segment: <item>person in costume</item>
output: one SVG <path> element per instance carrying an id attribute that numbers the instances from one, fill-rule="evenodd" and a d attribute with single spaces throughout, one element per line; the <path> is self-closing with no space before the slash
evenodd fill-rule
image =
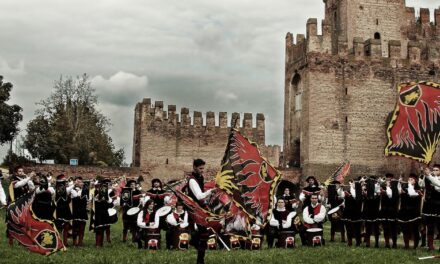
<path id="1" fill-rule="evenodd" d="M 434 243 L 435 229 L 440 230 L 440 164 L 435 164 L 431 172 L 428 167 L 425 169 L 424 178 L 424 185 L 426 193 L 424 197 L 423 204 L 423 209 L 422 214 L 425 219 L 428 244 L 428 250 L 434 250 Z"/>
<path id="2" fill-rule="evenodd" d="M 166 220 L 169 226 L 166 236 L 167 240 L 167 249 L 175 248 L 173 249 L 179 249 L 179 235 L 185 232 L 187 233 L 189 224 L 188 219 L 188 213 L 184 209 L 184 205 L 180 202 L 178 202 L 175 207 L 175 208 L 171 213 L 167 215 Z"/>
<path id="3" fill-rule="evenodd" d="M 306 179 L 307 186 L 303 188 L 299 196 L 299 200 L 301 201 L 303 205 L 303 209 L 310 205 L 311 201 L 310 200 L 311 195 L 313 194 L 317 194 L 318 196 L 319 201 L 321 201 L 322 200 L 320 195 L 321 189 L 318 182 L 314 176 L 308 176 Z"/>
<path id="4" fill-rule="evenodd" d="M 361 242 L 361 231 L 362 221 L 361 216 L 362 200 L 362 196 L 361 183 L 350 180 L 349 183 L 349 189 L 344 192 L 344 208 L 342 216 L 342 221 L 344 222 L 345 228 L 347 232 L 347 245 L 351 247 L 353 243 L 353 239 L 355 240 L 356 246 L 360 246 Z"/>
<path id="5" fill-rule="evenodd" d="M 73 233 L 72 231 L 73 239 L 73 246 L 83 246 L 84 235 L 86 223 L 88 219 L 87 211 L 87 207 L 89 200 L 89 187 L 88 183 L 84 184 L 82 176 L 76 176 L 74 182 L 74 187 L 71 191 L 72 209 L 73 222 L 72 225 Z"/>
<path id="6" fill-rule="evenodd" d="M 290 211 L 293 211 L 297 209 L 299 201 L 296 198 L 295 194 L 291 193 L 291 192 L 290 188 L 285 188 L 283 192 L 282 198 L 283 198 L 286 203 L 286 209 Z"/>
<path id="7" fill-rule="evenodd" d="M 107 209 L 113 208 L 113 201 L 109 195 L 109 190 L 107 181 L 101 179 L 95 186 L 95 192 L 93 200 L 93 211 L 92 209 L 93 214 L 92 218 L 94 222 L 93 226 L 95 234 L 95 242 L 96 247 L 102 247 L 104 239 L 104 232 L 109 228 L 110 224 L 110 217 Z"/>
<path id="8" fill-rule="evenodd" d="M 152 188 L 147 191 L 147 195 L 155 202 L 157 208 L 160 208 L 164 206 L 164 204 L 165 190 L 163 190 L 162 183 L 160 180 L 161 179 L 154 178 L 156 179 L 152 179 L 151 186 L 152 184 Z"/>
<path id="9" fill-rule="evenodd" d="M 63 242 L 66 247 L 68 246 L 68 238 L 69 230 L 71 226 L 70 223 L 72 219 L 72 214 L 70 206 L 71 200 L 71 191 L 75 185 L 71 184 L 68 184 L 66 176 L 63 174 L 59 174 L 56 179 L 56 188 L 55 203 L 56 207 L 55 214 L 55 223 L 59 232 L 63 234 Z"/>
<path id="10" fill-rule="evenodd" d="M 335 232 L 341 232 L 341 242 L 345 242 L 345 233 L 344 224 L 341 218 L 343 210 L 343 206 L 344 198 L 345 193 L 344 192 L 340 185 L 341 183 L 338 181 L 333 181 L 327 188 L 327 203 L 331 211 L 333 209 L 337 211 L 329 215 L 329 219 L 331 224 L 330 234 L 331 234 L 330 242 L 335 242 Z M 336 209 L 339 208 L 339 210 Z"/>
<path id="11" fill-rule="evenodd" d="M 34 183 L 36 187 L 34 200 L 32 204 L 32 211 L 38 219 L 53 221 L 54 219 L 53 215 L 55 208 L 53 201 L 53 197 L 55 194 L 54 188 L 50 186 L 47 178 L 43 174 L 39 174 Z"/>
<path id="12" fill-rule="evenodd" d="M 268 245 L 269 249 L 273 247 L 274 240 L 277 239 L 277 247 L 286 247 L 286 241 L 287 236 L 283 234 L 289 233 L 293 238 L 297 231 L 293 222 L 296 215 L 296 211 L 290 211 L 286 209 L 286 202 L 282 196 L 277 199 L 277 207 L 272 211 L 271 218 L 269 222 L 270 227 L 269 228 L 269 233 L 267 237 Z"/>
<path id="13" fill-rule="evenodd" d="M 9 203 L 15 202 L 16 199 L 25 194 L 29 192 L 34 191 L 35 187 L 33 183 L 32 178 L 33 175 L 27 176 L 24 172 L 24 171 L 23 167 L 19 166 L 15 169 L 15 173 L 12 177 L 9 187 Z"/>
<path id="14" fill-rule="evenodd" d="M 325 206 L 324 206 L 320 203 L 319 202 L 319 195 L 317 194 L 314 194 L 310 195 L 310 205 L 304 208 L 303 213 L 304 226 L 308 229 L 315 228 L 320 228 L 322 231 L 324 220 L 325 222 L 326 215 L 326 211 Z M 311 241 L 312 243 L 312 238 L 313 234 L 307 232 L 307 241 L 309 242 L 309 246 L 312 246 Z M 321 243 L 324 244 L 324 240 L 322 237 L 322 241 Z M 321 235 L 322 236 L 322 232 Z"/>
<path id="15" fill-rule="evenodd" d="M 408 179 L 408 183 L 402 183 L 398 186 L 400 193 L 400 209 L 398 213 L 398 220 L 401 226 L 402 231 L 403 235 L 404 245 L 405 249 L 409 249 L 409 243 L 412 237 L 414 242 L 413 248 L 416 249 L 418 246 L 420 237 L 419 228 L 420 221 L 421 217 L 421 201 L 423 194 L 421 189 L 418 183 L 418 176 L 414 174 L 410 174 Z"/>
<path id="16" fill-rule="evenodd" d="M 148 248 L 148 244 L 150 239 L 157 239 L 158 246 L 159 248 L 160 242 L 159 218 L 156 214 L 156 209 L 154 201 L 151 199 L 147 200 L 143 209 L 137 216 L 137 225 L 141 229 L 138 241 L 138 248 L 141 249 L 142 247 L 142 242 L 144 242 L 144 249 Z"/>
<path id="17" fill-rule="evenodd" d="M 365 229 L 365 241 L 366 247 L 370 247 L 371 243 L 370 239 L 372 234 L 374 235 L 375 241 L 375 248 L 379 248 L 379 239 L 380 235 L 379 222 L 380 196 L 380 185 L 376 179 L 377 178 L 373 176 L 368 178 L 365 182 L 365 186 L 363 194 L 363 200 L 364 200 L 362 213 L 362 217 L 364 221 Z"/>
<path id="18" fill-rule="evenodd" d="M 122 209 L 123 213 L 122 215 L 123 225 L 123 237 L 122 241 L 126 243 L 127 239 L 128 231 L 130 231 L 132 235 L 132 242 L 136 242 L 138 235 L 138 228 L 136 223 L 137 219 L 137 215 L 128 215 L 127 213 L 131 208 L 138 207 L 140 203 L 140 199 L 142 195 L 141 191 L 139 191 L 136 187 L 136 181 L 134 180 L 128 180 L 126 186 L 130 188 L 131 188 L 131 205 L 130 203 L 126 203 L 124 204 Z"/>
<path id="19" fill-rule="evenodd" d="M 385 245 L 386 249 L 391 247 L 390 242 L 390 238 L 392 242 L 392 248 L 397 248 L 397 218 L 399 197 L 398 182 L 394 180 L 394 174 L 388 173 L 385 177 L 385 181 L 386 182 L 382 183 L 380 197 L 381 195 L 381 208 L 379 213 L 379 217 L 384 233 Z"/>
<path id="20" fill-rule="evenodd" d="M 214 189 L 204 191 L 204 176 L 205 162 L 201 159 L 196 159 L 193 163 L 193 172 L 189 175 L 187 180 L 188 182 L 187 192 L 188 196 L 198 203 L 201 207 L 206 208 L 205 200 L 213 194 Z M 198 264 L 204 263 L 204 259 L 207 246 L 207 241 L 209 237 L 209 233 L 207 228 L 201 225 L 196 225 L 196 230 L 191 239 L 191 244 L 195 246 L 198 252 L 197 261 Z"/>

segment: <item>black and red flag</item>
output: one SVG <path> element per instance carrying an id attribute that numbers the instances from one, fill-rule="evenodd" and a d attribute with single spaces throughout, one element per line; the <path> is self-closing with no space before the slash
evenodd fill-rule
<path id="1" fill-rule="evenodd" d="M 268 217 L 272 210 L 273 200 L 275 190 L 281 175 L 265 158 L 263 158 L 256 143 L 250 141 L 242 135 L 237 130 L 233 129 L 230 134 L 227 147 L 222 162 L 222 167 L 221 171 L 216 178 L 216 183 L 217 187 L 230 194 L 235 205 L 245 212 L 251 220 L 260 225 L 264 226 L 267 222 Z"/>
<path id="2" fill-rule="evenodd" d="M 36 193 L 27 193 L 19 198 L 13 203 L 8 206 L 6 218 L 8 233 L 11 236 L 24 246 L 33 252 L 45 255 L 48 255 L 60 250 L 65 250 L 65 247 L 53 222 L 48 220 L 38 219 L 33 212 L 31 207 Z"/>
<path id="3" fill-rule="evenodd" d="M 417 83 L 411 82 L 398 85 L 398 101 L 388 126 L 387 131 L 388 143 L 385 149 L 385 156 L 397 155 L 409 158 L 428 164 L 431 160 L 440 138 L 440 85 L 432 82 L 421 82 Z"/>

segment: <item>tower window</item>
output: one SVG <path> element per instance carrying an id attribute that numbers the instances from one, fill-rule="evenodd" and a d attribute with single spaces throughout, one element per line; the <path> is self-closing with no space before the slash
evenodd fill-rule
<path id="1" fill-rule="evenodd" d="M 379 25 L 379 19 L 376 19 L 376 25 Z"/>
<path id="2" fill-rule="evenodd" d="M 381 39 L 381 36 L 379 32 L 376 32 L 374 35 L 374 39 Z"/>

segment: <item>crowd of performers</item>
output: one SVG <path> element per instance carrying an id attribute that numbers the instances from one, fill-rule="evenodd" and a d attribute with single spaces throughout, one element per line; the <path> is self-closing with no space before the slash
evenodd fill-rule
<path id="1" fill-rule="evenodd" d="M 88 181 L 79 176 L 69 180 L 63 174 L 52 178 L 42 174 L 34 174 L 26 175 L 21 167 L 17 168 L 10 181 L 8 198 L 6 198 L 4 190 L 0 187 L 0 205 L 14 202 L 19 197 L 28 192 L 35 192 L 32 210 L 36 218 L 53 221 L 66 246 L 83 246 L 86 223 L 95 234 L 95 247 L 102 247 L 105 240 L 111 244 L 110 233 L 111 225 L 118 221 L 118 208 L 122 213 L 123 230 L 121 235 L 123 242 L 131 241 L 141 248 L 157 249 L 161 247 L 161 229 L 166 231 L 165 248 L 170 249 L 187 249 L 191 243 L 198 249 L 200 259 L 203 259 L 205 250 L 223 247 L 261 249 L 264 236 L 269 248 L 274 247 L 288 248 L 303 245 L 312 246 L 325 245 L 323 228 L 326 221 L 330 221 L 330 242 L 335 241 L 335 234 L 340 232 L 341 242 L 346 242 L 348 246 L 372 246 L 371 242 L 373 237 L 374 247 L 397 248 L 399 233 L 403 235 L 403 244 L 405 249 L 427 246 L 428 250 L 434 250 L 434 239 L 437 239 L 440 228 L 440 165 L 434 165 L 432 169 L 427 168 L 419 175 L 411 174 L 403 180 L 389 174 L 379 177 L 365 177 L 349 181 L 348 185 L 335 181 L 326 186 L 321 186 L 312 175 L 305 180 L 305 187 L 295 196 L 292 189 L 286 188 L 277 196 L 273 198 L 274 206 L 267 226 L 252 225 L 252 239 L 225 234 L 213 234 L 204 226 L 195 224 L 183 204 L 171 193 L 163 188 L 162 183 L 159 179 L 153 179 L 151 189 L 144 191 L 136 180 L 121 179 L 116 181 L 100 178 L 96 180 Z M 199 159 L 194 161 L 194 170 L 187 178 L 186 194 L 202 205 L 216 191 L 204 189 L 204 161 Z M 385 245 L 380 245 L 379 240 L 382 232 Z M 13 240 L 9 235 L 9 243 L 13 245 Z"/>

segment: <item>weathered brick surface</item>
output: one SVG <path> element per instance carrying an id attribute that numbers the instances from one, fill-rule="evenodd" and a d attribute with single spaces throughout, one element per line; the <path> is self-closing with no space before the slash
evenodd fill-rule
<path id="1" fill-rule="evenodd" d="M 164 110 L 163 102 L 159 101 L 151 105 L 151 99 L 145 99 L 136 105 L 135 112 L 133 149 L 133 166 L 143 169 L 152 166 L 162 165 L 191 166 L 193 159 L 200 158 L 206 160 L 208 168 L 219 168 L 226 146 L 230 130 L 228 126 L 227 113 L 221 112 L 218 117 L 218 125 L 216 125 L 216 113 L 207 111 L 206 116 L 196 110 L 191 118 L 188 108 L 182 108 L 179 116 L 174 105 L 168 106 L 168 111 Z M 230 124 L 240 130 L 240 132 L 251 140 L 259 144 L 261 152 L 277 167 L 281 150 L 280 146 L 265 146 L 265 116 L 259 112 L 255 117 L 250 113 L 245 113 L 241 118 L 239 113 L 233 113 Z"/>
<path id="2" fill-rule="evenodd" d="M 350 160 L 352 164 L 352 176 L 379 174 L 390 171 L 398 175 L 416 171 L 419 167 L 418 163 L 402 158 L 384 156 L 384 148 L 386 144 L 386 121 L 388 116 L 394 109 L 397 98 L 397 85 L 402 82 L 413 81 L 440 81 L 440 58 L 439 23 L 429 23 L 429 10 L 421 9 L 420 18 L 415 18 L 414 9 L 404 7 L 404 1 L 396 0 L 326 0 L 326 16 L 322 24 L 322 36 L 316 33 L 317 21 L 310 18 L 307 24 L 307 39 L 300 38 L 294 45 L 293 35 L 288 33 L 286 39 L 285 95 L 284 116 L 284 165 L 301 165 L 304 175 L 315 175 L 322 179 L 327 178 L 343 160 Z M 301 111 L 294 111 L 296 103 L 294 97 L 301 93 Z M 379 33 L 381 39 L 374 39 L 375 33 Z M 434 161 L 439 161 L 439 155 L 435 154 Z M 435 14 L 439 14 L 439 10 L 435 10 Z"/>

